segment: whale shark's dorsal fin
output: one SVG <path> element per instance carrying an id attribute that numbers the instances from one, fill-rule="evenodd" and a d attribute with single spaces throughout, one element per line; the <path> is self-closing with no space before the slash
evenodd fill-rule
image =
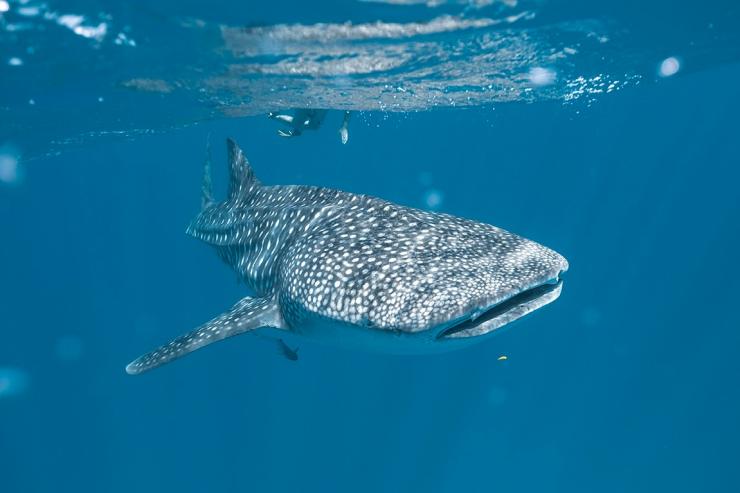
<path id="1" fill-rule="evenodd" d="M 235 141 L 229 138 L 227 142 L 228 157 L 230 172 L 230 178 L 228 198 L 228 202 L 242 202 L 248 200 L 255 190 L 260 187 L 260 183 L 255 177 L 254 172 L 244 154 Z"/>
<path id="2" fill-rule="evenodd" d="M 286 328 L 279 306 L 276 301 L 270 298 L 257 298 L 245 297 L 229 310 L 194 330 L 179 337 L 153 351 L 138 358 L 126 367 L 127 374 L 138 374 L 160 366 L 214 342 L 246 332 L 265 327 L 280 329 Z"/>

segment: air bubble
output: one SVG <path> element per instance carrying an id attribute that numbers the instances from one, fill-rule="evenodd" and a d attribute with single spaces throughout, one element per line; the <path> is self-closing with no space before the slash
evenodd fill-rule
<path id="1" fill-rule="evenodd" d="M 663 77 L 669 77 L 675 75 L 680 69 L 680 62 L 677 58 L 673 57 L 669 57 L 661 62 L 659 69 L 659 75 Z"/>

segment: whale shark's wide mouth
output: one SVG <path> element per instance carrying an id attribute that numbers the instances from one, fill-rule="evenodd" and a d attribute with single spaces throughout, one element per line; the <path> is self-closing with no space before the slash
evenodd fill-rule
<path id="1" fill-rule="evenodd" d="M 482 313 L 477 311 L 463 319 L 459 319 L 455 323 L 439 332 L 436 337 L 438 340 L 443 339 L 472 337 L 482 335 L 497 329 L 518 319 L 557 299 L 562 289 L 562 281 L 558 276 L 534 287 L 525 290 L 487 308 Z"/>

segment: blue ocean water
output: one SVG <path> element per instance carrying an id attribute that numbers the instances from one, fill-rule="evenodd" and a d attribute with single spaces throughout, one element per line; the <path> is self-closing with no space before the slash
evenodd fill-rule
<path id="1" fill-rule="evenodd" d="M 440 2 L 302 2 L 250 5 L 218 0 L 208 2 L 0 2 L 0 485 L 4 492 L 255 491 L 263 492 L 740 491 L 739 313 L 736 307 L 740 269 L 739 11 L 734 2 L 687 3 L 502 1 Z M 128 376 L 123 369 L 131 359 L 219 314 L 247 293 L 209 247 L 183 234 L 199 207 L 202 170 L 209 134 L 213 145 L 214 185 L 220 198 L 227 188 L 225 138 L 236 138 L 264 183 L 324 185 L 491 223 L 552 247 L 571 262 L 560 298 L 499 335 L 462 351 L 422 356 L 378 355 L 285 338 L 300 349 L 298 361 L 284 359 L 272 341 L 247 335 L 220 343 L 143 376 Z M 330 109 L 320 129 L 282 139 L 268 113 L 302 107 Z M 347 145 L 338 136 L 344 109 L 352 111 Z"/>

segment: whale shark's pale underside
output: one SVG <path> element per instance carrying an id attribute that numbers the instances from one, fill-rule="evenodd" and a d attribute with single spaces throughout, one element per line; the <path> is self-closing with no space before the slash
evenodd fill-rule
<path id="1" fill-rule="evenodd" d="M 434 213 L 397 205 L 374 197 L 312 186 L 264 186 L 259 182 L 241 150 L 232 140 L 228 140 L 230 183 L 227 200 L 217 204 L 212 199 L 208 167 L 204 178 L 202 210 L 187 229 L 189 234 L 213 246 L 218 254 L 256 295 L 241 300 L 228 311 L 188 333 L 128 364 L 127 373 L 137 374 L 159 366 L 219 340 L 250 331 L 290 332 L 314 339 L 402 354 L 444 351 L 476 342 L 499 328 L 557 299 L 563 286 L 559 276 L 569 267 L 567 261 L 555 251 L 493 226 L 440 213 Z"/>

